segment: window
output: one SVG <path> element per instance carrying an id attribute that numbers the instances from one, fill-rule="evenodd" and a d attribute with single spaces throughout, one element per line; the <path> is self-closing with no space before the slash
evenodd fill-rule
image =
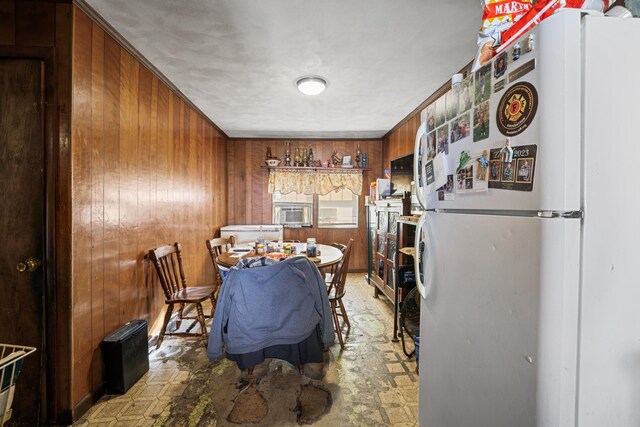
<path id="1" fill-rule="evenodd" d="M 358 228 L 358 205 L 359 197 L 351 191 L 346 189 L 343 189 L 336 192 L 333 191 L 324 196 L 318 194 L 318 227 L 323 228 Z"/>

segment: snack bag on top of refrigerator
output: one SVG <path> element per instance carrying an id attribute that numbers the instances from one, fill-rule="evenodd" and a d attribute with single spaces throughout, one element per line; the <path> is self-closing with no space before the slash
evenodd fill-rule
<path id="1" fill-rule="evenodd" d="M 494 52 L 498 54 L 509 46 L 525 33 L 558 10 L 562 8 L 571 8 L 595 10 L 599 12 L 603 12 L 613 5 L 614 0 L 538 0 L 532 8 L 513 25 L 502 33 L 501 45 Z"/>
<path id="2" fill-rule="evenodd" d="M 495 48 L 501 43 L 501 33 L 505 31 L 510 27 L 523 15 L 532 7 L 532 0 L 481 0 L 483 11 L 482 25 L 478 35 L 478 45 L 479 49 L 474 62 L 473 71 L 490 61 L 494 54 Z"/>

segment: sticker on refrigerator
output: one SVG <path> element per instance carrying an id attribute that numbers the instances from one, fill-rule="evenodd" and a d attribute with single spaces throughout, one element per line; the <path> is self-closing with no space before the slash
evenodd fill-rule
<path id="1" fill-rule="evenodd" d="M 499 189 L 519 191 L 532 191 L 533 187 L 535 166 L 537 154 L 537 145 L 527 145 L 525 146 L 512 147 L 512 155 L 511 162 L 505 162 L 503 148 L 491 149 L 488 171 L 488 181 L 490 189 Z"/>
<path id="2" fill-rule="evenodd" d="M 497 126 L 501 133 L 507 136 L 515 136 L 525 131 L 532 122 L 536 115 L 538 103 L 538 95 L 536 89 L 531 83 L 526 82 L 522 82 L 509 87 L 502 96 L 498 105 L 496 117 Z"/>
<path id="3" fill-rule="evenodd" d="M 474 108 L 473 121 L 473 141 L 476 142 L 483 140 L 489 137 L 489 130 L 490 114 L 489 101 L 478 105 Z"/>
<path id="4" fill-rule="evenodd" d="M 535 58 L 525 63 L 520 67 L 511 72 L 507 77 L 507 83 L 511 83 L 527 74 L 532 71 L 536 68 Z"/>
<path id="5" fill-rule="evenodd" d="M 500 81 L 494 84 L 494 93 L 496 93 L 504 89 L 505 85 L 505 79 L 504 79 Z"/>

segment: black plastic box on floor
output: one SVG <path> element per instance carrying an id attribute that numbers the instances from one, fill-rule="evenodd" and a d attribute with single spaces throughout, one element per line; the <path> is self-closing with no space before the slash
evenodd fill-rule
<path id="1" fill-rule="evenodd" d="M 102 349 L 105 366 L 106 390 L 107 394 L 124 394 L 149 370 L 149 364 L 147 330 L 147 322 L 143 320 L 132 320 L 105 338 L 102 343 Z"/>

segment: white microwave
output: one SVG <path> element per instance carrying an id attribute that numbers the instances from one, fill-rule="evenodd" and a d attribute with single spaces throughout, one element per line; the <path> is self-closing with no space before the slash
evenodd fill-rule
<path id="1" fill-rule="evenodd" d="M 304 203 L 274 203 L 273 208 L 273 224 L 278 224 L 290 227 L 311 227 L 313 224 L 313 213 L 312 204 Z"/>

